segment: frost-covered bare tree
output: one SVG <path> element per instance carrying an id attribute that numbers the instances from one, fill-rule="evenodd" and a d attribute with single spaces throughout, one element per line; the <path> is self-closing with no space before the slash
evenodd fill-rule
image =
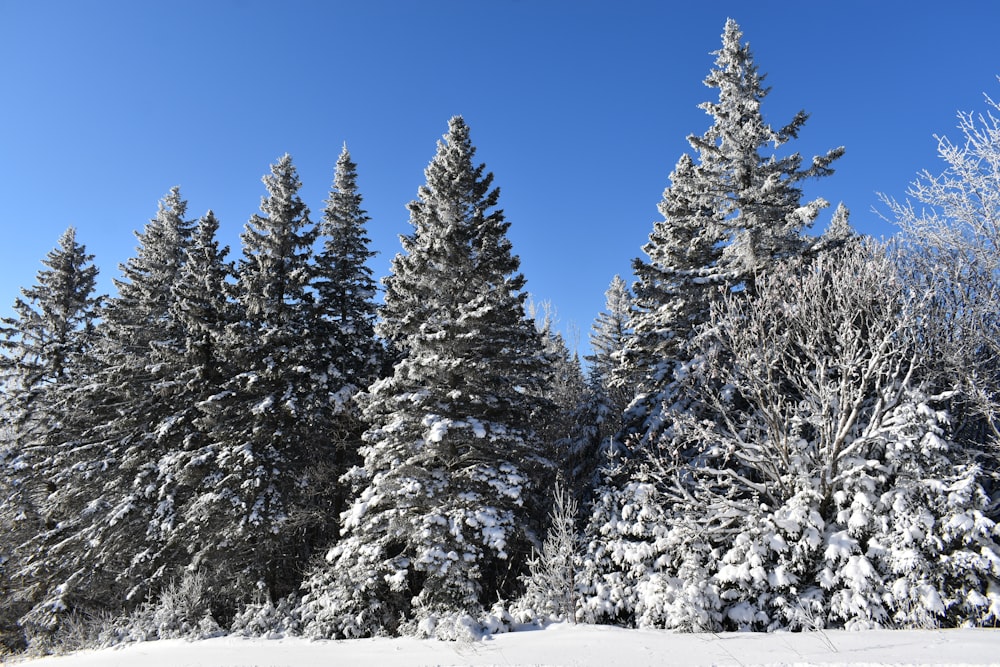
<path id="1" fill-rule="evenodd" d="M 939 156 L 946 165 L 942 172 L 921 171 L 902 201 L 883 195 L 889 218 L 902 228 L 909 280 L 934 298 L 935 318 L 947 325 L 937 328 L 936 335 L 926 341 L 943 362 L 949 381 L 963 385 L 976 412 L 983 418 L 978 425 L 995 439 L 1000 437 L 1000 312 L 996 306 L 1000 292 L 1000 131 L 999 104 L 988 97 L 986 113 L 958 113 L 961 140 L 953 141 L 945 136 L 937 136 Z"/>
<path id="2" fill-rule="evenodd" d="M 855 242 L 847 248 L 757 279 L 757 297 L 745 300 L 729 293 L 713 309 L 711 324 L 700 336 L 701 355 L 691 376 L 714 375 L 718 381 L 702 384 L 718 418 L 712 422 L 679 420 L 671 443 L 693 445 L 676 471 L 677 503 L 725 548 L 715 577 L 728 621 L 739 627 L 791 626 L 827 614 L 823 623 L 856 626 L 910 626 L 984 622 L 993 612 L 986 596 L 997 576 L 995 540 L 982 471 L 970 449 L 954 443 L 953 417 L 946 411 L 956 393 L 940 386 L 931 372 L 934 360 L 923 343 L 938 324 L 925 299 L 896 277 L 896 266 L 882 248 Z"/>
<path id="3" fill-rule="evenodd" d="M 557 481 L 553 490 L 547 535 L 540 550 L 533 550 L 529 560 L 525 591 L 516 606 L 519 613 L 531 620 L 574 620 L 576 603 L 575 581 L 580 548 L 580 539 L 577 528 L 578 504 L 573 493 Z"/>
<path id="4" fill-rule="evenodd" d="M 677 416 L 673 441 L 695 444 L 685 458 L 698 459 L 692 470 L 706 479 L 703 488 L 723 504 L 735 497 L 740 504 L 749 493 L 774 506 L 806 484 L 828 497 L 850 466 L 846 462 L 862 450 L 897 403 L 904 388 L 915 384 L 914 376 L 921 359 L 915 340 L 918 311 L 908 304 L 903 286 L 893 278 L 894 266 L 881 248 L 870 249 L 858 244 L 852 249 L 803 265 L 796 263 L 756 280 L 760 296 L 748 299 L 736 293 L 726 293 L 713 306 L 710 324 L 698 335 L 698 355 L 691 364 L 690 382 L 696 385 L 717 419 L 705 422 L 684 414 Z"/>
<path id="5" fill-rule="evenodd" d="M 631 492 L 598 504 L 605 521 L 597 532 L 607 538 L 590 549 L 584 611 L 594 616 L 633 617 L 637 623 L 686 628 L 770 629 L 818 624 L 857 627 L 948 625 L 989 622 L 996 607 L 990 592 L 1000 573 L 983 471 L 970 448 L 955 442 L 953 420 L 947 410 L 956 392 L 940 390 L 932 373 L 933 361 L 923 344 L 925 328 L 934 326 L 922 299 L 914 297 L 883 248 L 856 242 L 812 260 L 793 260 L 756 279 L 753 297 L 727 292 L 712 306 L 710 318 L 695 340 L 684 380 L 710 408 L 710 419 L 699 413 L 679 413 L 659 442 L 661 453 L 629 481 Z"/>

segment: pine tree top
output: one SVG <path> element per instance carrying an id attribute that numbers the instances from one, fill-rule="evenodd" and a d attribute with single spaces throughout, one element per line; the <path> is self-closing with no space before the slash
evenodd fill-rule
<path id="1" fill-rule="evenodd" d="M 485 164 L 474 164 L 475 147 L 471 143 L 468 127 L 459 115 L 449 120 L 449 131 L 437 145 L 437 153 L 425 170 L 426 182 L 418 189 L 418 199 L 408 204 L 413 233 L 400 237 L 405 253 L 393 258 L 391 275 L 385 279 L 386 294 L 381 331 L 386 337 L 399 343 L 430 323 L 445 324 L 455 321 L 463 308 L 489 295 L 494 301 L 513 299 L 523 320 L 524 278 L 518 271 L 519 261 L 506 234 L 509 227 L 502 210 L 495 208 L 499 198 L 499 189 L 492 186 L 493 174 L 485 171 Z M 434 289 L 429 286 L 448 284 L 448 290 Z M 499 309 L 513 314 L 509 304 Z"/>

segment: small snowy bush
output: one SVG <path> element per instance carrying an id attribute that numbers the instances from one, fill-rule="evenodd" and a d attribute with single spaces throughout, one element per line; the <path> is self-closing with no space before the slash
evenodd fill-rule
<path id="1" fill-rule="evenodd" d="M 185 572 L 183 576 L 167 585 L 156 598 L 145 602 L 130 614 L 112 619 L 105 623 L 101 629 L 99 645 L 107 646 L 125 643 L 177 638 L 202 639 L 220 636 L 226 634 L 212 616 L 208 586 L 204 574 L 200 572 Z"/>
<path id="2" fill-rule="evenodd" d="M 104 647 L 103 637 L 104 631 L 112 621 L 107 614 L 82 612 L 68 612 L 59 616 L 58 624 L 48 629 L 43 629 L 36 626 L 29 626 L 25 628 L 27 648 L 26 654 L 30 656 L 39 656 L 53 654 L 64 654 L 86 649 Z"/>
<path id="3" fill-rule="evenodd" d="M 486 632 L 482 623 L 471 615 L 465 613 L 455 612 L 453 613 L 431 614 L 414 623 L 404 625 L 404 634 L 410 634 L 424 638 L 432 638 L 445 641 L 471 642 L 481 640 Z"/>
<path id="4" fill-rule="evenodd" d="M 293 594 L 278 600 L 277 605 L 269 600 L 248 604 L 236 615 L 231 626 L 232 633 L 245 636 L 275 639 L 299 634 L 301 630 L 301 621 L 299 613 L 298 600 Z"/>

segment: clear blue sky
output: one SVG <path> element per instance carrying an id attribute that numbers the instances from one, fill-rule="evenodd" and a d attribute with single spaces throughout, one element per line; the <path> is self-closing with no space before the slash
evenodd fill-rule
<path id="1" fill-rule="evenodd" d="M 291 152 L 304 185 L 302 195 L 317 218 L 329 189 L 337 156 L 345 140 L 356 162 L 377 256 L 372 269 L 382 277 L 409 226 L 405 204 L 413 198 L 449 117 L 461 113 L 470 126 L 478 157 L 494 174 L 533 298 L 552 302 L 564 330 L 576 330 L 582 351 L 613 274 L 626 275 L 659 214 L 655 208 L 689 134 L 704 132 L 710 119 L 696 106 L 714 93 L 703 85 L 727 16 L 738 20 L 773 91 L 763 111 L 774 126 L 786 123 L 799 108 L 812 115 L 793 148 L 809 157 L 841 144 L 848 149 L 834 176 L 815 183 L 806 194 L 848 204 L 856 229 L 880 236 L 894 231 L 871 212 L 880 191 L 900 197 L 920 169 L 939 170 L 933 134 L 953 135 L 957 110 L 984 110 L 983 92 L 1000 99 L 1000 52 L 997 48 L 1000 2 L 985 0 L 958 4 L 937 1 L 715 2 L 548 0 L 171 0 L 0 0 L 0 314 L 8 314 L 19 287 L 33 284 L 42 259 L 69 224 L 96 257 L 104 293 L 136 246 L 132 231 L 142 228 L 170 187 L 179 184 L 193 218 L 212 208 L 221 220 L 223 238 L 239 256 L 238 234 L 265 192 L 259 179 L 282 153 Z"/>

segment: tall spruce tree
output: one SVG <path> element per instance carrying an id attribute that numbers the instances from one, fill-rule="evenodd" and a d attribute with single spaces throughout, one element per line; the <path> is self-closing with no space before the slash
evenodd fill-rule
<path id="1" fill-rule="evenodd" d="M 630 324 L 634 334 L 626 343 L 623 360 L 624 371 L 635 383 L 632 393 L 636 398 L 624 417 L 622 439 L 635 446 L 634 438 L 648 439 L 648 434 L 660 432 L 662 393 L 670 384 L 676 367 L 685 361 L 685 345 L 699 325 L 707 320 L 709 306 L 717 291 L 715 274 L 725 237 L 718 222 L 721 214 L 715 188 L 720 186 L 710 181 L 688 155 L 683 155 L 671 175 L 671 184 L 665 191 L 659 207 L 663 219 L 655 224 L 648 241 L 642 248 L 649 260 L 633 260 L 633 269 L 638 279 L 634 286 L 635 303 Z"/>
<path id="2" fill-rule="evenodd" d="M 0 644 L 13 648 L 22 647 L 23 636 L 15 621 L 37 601 L 44 576 L 26 576 L 25 563 L 37 553 L 32 538 L 46 530 L 47 497 L 54 489 L 57 462 L 73 446 L 72 420 L 65 418 L 78 408 L 70 398 L 76 387 L 88 381 L 88 361 L 94 342 L 93 330 L 102 299 L 95 295 L 97 269 L 83 245 L 77 242 L 75 229 L 71 227 L 60 237 L 58 246 L 47 255 L 33 287 L 24 289 L 14 305 L 15 317 L 4 318 L 0 330 L 0 384 L 3 388 L 0 400 L 0 529 Z"/>
<path id="3" fill-rule="evenodd" d="M 104 326 L 97 386 L 92 393 L 111 417 L 104 426 L 94 425 L 87 434 L 102 468 L 94 476 L 95 484 L 83 484 L 91 507 L 103 508 L 91 520 L 80 522 L 73 540 L 87 544 L 80 563 L 114 575 L 114 582 L 105 582 L 108 608 L 114 610 L 120 601 L 131 607 L 154 597 L 191 562 L 192 525 L 183 523 L 184 511 L 206 474 L 213 449 L 202 424 L 203 403 L 218 393 L 227 374 L 219 339 L 233 312 L 226 294 L 231 268 L 215 237 L 220 225 L 211 211 L 194 226 L 182 217 L 186 207 L 175 188 L 161 205 L 159 213 L 139 237 L 144 243 L 122 270 L 129 282 L 120 281 L 118 297 L 111 300 L 109 322 Z M 132 345 L 143 320 L 146 345 Z M 131 370 L 133 383 L 119 387 L 112 381 L 126 378 Z M 130 317 L 144 314 L 144 320 Z"/>
<path id="4" fill-rule="evenodd" d="M 52 401 L 55 395 L 66 383 L 93 342 L 93 330 L 101 299 L 94 294 L 98 270 L 83 245 L 76 242 L 76 230 L 70 226 L 60 238 L 58 245 L 42 262 L 46 268 L 38 273 L 36 286 L 22 290 L 22 296 L 16 299 L 14 306 L 15 317 L 3 318 L 0 328 L 0 370 L 5 391 L 2 396 L 3 412 L 14 428 L 13 434 L 22 446 L 47 432 L 47 425 L 58 416 Z"/>
<path id="5" fill-rule="evenodd" d="M 158 442 L 155 427 L 171 407 L 160 396 L 158 383 L 171 375 L 158 361 L 157 349 L 176 344 L 180 333 L 170 318 L 171 290 L 180 274 L 192 224 L 184 219 L 186 204 L 175 187 L 162 199 L 155 217 L 136 235 L 139 241 L 136 255 L 121 266 L 122 276 L 114 281 L 119 292 L 102 312 L 90 381 L 74 389 L 71 399 L 76 407 L 67 417 L 73 434 L 64 454 L 55 460 L 45 519 L 51 529 L 41 533 L 33 544 L 33 555 L 25 564 L 26 576 L 37 577 L 40 600 L 24 622 L 40 631 L 53 630 L 66 610 L 117 610 L 131 592 L 142 592 L 150 571 L 137 566 L 151 547 L 147 531 L 156 500 L 148 495 L 157 460 L 165 443 Z"/>
<path id="6" fill-rule="evenodd" d="M 384 355 L 375 333 L 377 285 L 366 262 L 376 253 L 370 250 L 366 227 L 370 219 L 362 206 L 362 198 L 357 185 L 357 167 L 345 145 L 337 161 L 333 183 L 319 227 L 322 246 L 315 260 L 313 284 L 316 302 L 311 332 L 317 340 L 314 368 L 326 371 L 316 376 L 330 398 L 313 417 L 319 429 L 326 433 L 333 448 L 330 457 L 315 469 L 315 511 L 322 514 L 321 531 L 316 536 L 317 541 L 326 542 L 339 532 L 339 517 L 347 503 L 348 487 L 338 481 L 348 468 L 360 462 L 359 450 L 364 426 L 357 403 L 353 399 L 357 393 L 364 390 L 380 375 Z"/>
<path id="7" fill-rule="evenodd" d="M 337 161 L 333 186 L 326 203 L 320 227 L 323 246 L 317 257 L 314 283 L 317 297 L 317 312 L 332 341 L 331 356 L 336 365 L 332 371 L 338 374 L 343 384 L 363 389 L 375 378 L 381 363 L 381 348 L 376 340 L 374 326 L 377 308 L 375 301 L 377 286 L 367 261 L 377 253 L 370 249 L 366 228 L 370 218 L 362 207 L 362 198 L 357 185 L 357 167 L 345 145 Z"/>
<path id="8" fill-rule="evenodd" d="M 345 536 L 308 581 L 303 611 L 308 634 L 315 636 L 355 636 L 397 631 L 403 624 L 421 622 L 422 631 L 446 636 L 463 615 L 480 613 L 485 605 L 511 590 L 526 549 L 533 476 L 545 464 L 530 426 L 546 365 L 538 334 L 524 312 L 524 280 L 506 234 L 509 224 L 496 206 L 499 195 L 483 165 L 475 166 L 468 125 L 456 116 L 425 173 L 427 181 L 409 207 L 414 231 L 401 239 L 405 252 L 394 258 L 379 330 L 402 355 L 390 378 L 375 382 L 363 402 L 365 417 L 372 425 L 365 434 L 364 465 L 353 474 L 362 491 L 345 515 Z"/>
<path id="9" fill-rule="evenodd" d="M 547 491 L 553 489 L 559 478 L 569 485 L 576 499 L 582 500 L 587 498 L 592 486 L 590 475 L 596 460 L 597 432 L 595 413 L 595 396 L 587 384 L 578 355 L 570 352 L 562 335 L 554 330 L 551 313 L 546 312 L 539 328 L 549 365 L 545 395 L 548 405 L 546 409 L 539 412 L 536 419 L 537 429 L 545 444 L 547 456 L 558 465 L 542 480 Z M 546 509 L 545 523 L 552 518 Z M 545 503 L 548 507 L 551 503 L 547 492 Z"/>
<path id="10" fill-rule="evenodd" d="M 314 322 L 314 301 L 310 286 L 312 278 L 312 247 L 317 235 L 307 207 L 298 195 L 301 184 L 290 156 L 284 155 L 263 179 L 268 193 L 242 233 L 243 255 L 235 288 L 238 320 L 229 326 L 224 339 L 226 358 L 232 362 L 231 376 L 218 394 L 203 402 L 203 423 L 215 448 L 212 464 L 186 518 L 200 529 L 192 548 L 194 564 L 210 573 L 224 596 L 234 605 L 257 590 L 273 601 L 295 589 L 307 556 L 306 538 L 318 518 L 303 511 L 313 490 L 306 487 L 310 468 L 324 452 L 325 436 L 312 417 L 321 413 L 329 398 L 316 378 L 326 370 L 312 367 L 316 358 L 315 339 L 310 330 Z"/>
<path id="11" fill-rule="evenodd" d="M 685 398 L 667 396 L 672 380 L 691 358 L 685 347 L 698 327 L 707 321 L 710 305 L 726 289 L 738 288 L 750 295 L 755 277 L 786 258 L 807 254 L 821 245 L 805 233 L 827 201 L 819 198 L 803 204 L 801 182 L 833 173 L 830 165 L 843 154 L 843 148 L 834 149 L 804 165 L 800 154 L 777 155 L 774 151 L 798 136 L 808 117 L 801 111 L 785 126 L 775 130 L 764 119 L 761 106 L 769 91 L 736 22 L 730 19 L 726 24 L 714 67 L 704 83 L 718 91 L 718 100 L 700 105 L 714 121 L 705 134 L 688 138 L 699 159 L 684 155 L 678 162 L 659 208 L 664 220 L 657 222 L 643 250 L 649 260 L 634 260 L 636 309 L 632 324 L 635 332 L 625 356 L 637 383 L 637 397 L 627 414 L 622 438 L 636 444 L 650 442 L 671 420 L 661 409 Z"/>
<path id="12" fill-rule="evenodd" d="M 715 68 L 704 81 L 706 85 L 719 91 L 718 102 L 705 102 L 700 106 L 713 118 L 713 124 L 703 136 L 689 138 L 691 145 L 699 153 L 701 174 L 715 185 L 715 208 L 726 241 L 719 257 L 716 273 L 729 284 L 745 283 L 751 286 L 756 273 L 766 270 L 777 260 L 807 253 L 814 240 L 804 234 L 827 203 L 822 197 L 803 204 L 801 184 L 806 179 L 832 175 L 831 164 L 845 153 L 843 147 L 833 149 L 804 166 L 802 156 L 797 153 L 779 156 L 772 152 L 797 137 L 809 116 L 802 110 L 786 125 L 776 130 L 764 121 L 761 106 L 770 89 L 763 85 L 765 75 L 759 73 L 748 43 L 742 41 L 743 35 L 735 21 L 729 18 L 724 29 L 722 48 L 716 52 Z"/>
<path id="13" fill-rule="evenodd" d="M 615 275 L 605 293 L 607 305 L 594 322 L 590 336 L 591 354 L 586 357 L 589 366 L 588 381 L 594 400 L 599 442 L 605 443 L 619 431 L 623 412 L 632 398 L 631 393 L 634 389 L 631 379 L 624 375 L 624 352 L 633 333 L 630 327 L 633 297 L 625 281 L 619 275 Z"/>
<path id="14" fill-rule="evenodd" d="M 86 558 L 92 567 L 115 573 L 114 600 L 123 595 L 135 604 L 142 600 L 159 567 L 157 554 L 163 549 L 161 521 L 155 516 L 163 507 L 158 481 L 160 460 L 174 450 L 178 443 L 169 436 L 169 426 L 176 418 L 178 406 L 175 400 L 178 375 L 183 371 L 179 362 L 184 356 L 186 331 L 175 316 L 176 290 L 182 279 L 194 222 L 186 219 L 187 203 L 176 186 L 161 201 L 156 215 L 137 236 L 140 242 L 135 255 L 122 266 L 122 278 L 116 279 L 117 295 L 109 301 L 101 331 L 100 364 L 95 403 L 100 404 L 106 421 L 92 424 L 86 439 L 100 447 L 100 459 L 112 467 L 94 480 L 102 484 L 90 501 L 106 503 L 105 512 L 95 513 L 93 523 L 80 526 L 88 543 L 97 545 Z"/>
<path id="15" fill-rule="evenodd" d="M 234 272 L 232 264 L 226 259 L 230 248 L 220 246 L 217 236 L 220 222 L 211 210 L 198 222 L 186 251 L 181 274 L 172 288 L 170 316 L 182 337 L 176 344 L 155 347 L 157 363 L 170 374 L 158 383 L 158 393 L 169 409 L 154 427 L 160 456 L 147 486 L 147 495 L 156 501 L 147 529 L 147 536 L 154 547 L 146 555 L 151 573 L 147 585 L 156 589 L 178 576 L 179 570 L 191 564 L 190 547 L 201 540 L 204 527 L 196 518 L 198 493 L 210 474 L 215 445 L 210 436 L 205 405 L 221 392 L 231 374 L 231 363 L 224 347 L 224 334 L 237 317 L 230 295 L 230 280 Z"/>
<path id="16" fill-rule="evenodd" d="M 75 407 L 63 414 L 69 436 L 46 464 L 49 488 L 44 517 L 46 528 L 31 541 L 21 573 L 34 583 L 31 595 L 36 604 L 21 623 L 42 635 L 57 628 L 66 611 L 118 610 L 132 590 L 142 590 L 149 571 L 134 566 L 148 549 L 147 528 L 154 501 L 145 493 L 159 451 L 153 427 L 168 408 L 158 395 L 157 382 L 170 374 L 156 362 L 155 350 L 176 340 L 177 331 L 169 319 L 170 289 L 179 276 L 191 224 L 184 219 L 186 204 L 175 187 L 162 200 L 156 215 L 137 236 L 139 243 L 136 255 L 121 266 L 122 277 L 115 282 L 119 292 L 102 311 L 87 382 L 75 385 L 67 399 Z"/>
<path id="17" fill-rule="evenodd" d="M 585 582 L 593 618 L 648 619 L 677 613 L 663 606 L 690 609 L 676 625 L 690 629 L 714 627 L 713 594 L 705 589 L 704 571 L 712 564 L 714 544 L 708 543 L 698 529 L 681 523 L 671 485 L 674 478 L 662 472 L 696 467 L 718 448 L 712 440 L 680 439 L 678 430 L 681 423 L 739 423 L 745 402 L 720 380 L 731 361 L 725 354 L 710 354 L 696 342 L 710 324 L 713 311 L 723 299 L 738 301 L 755 298 L 757 282 L 794 258 L 813 254 L 833 245 L 830 238 L 815 239 L 805 233 L 826 203 L 822 198 L 802 204 L 802 181 L 832 173 L 831 165 L 844 151 L 836 148 L 804 165 L 800 154 L 779 155 L 775 153 L 798 135 L 808 117 L 800 112 L 785 126 L 775 130 L 764 119 L 761 105 L 769 92 L 735 21 L 726 21 L 722 44 L 705 84 L 718 91 L 718 100 L 701 105 L 713 121 L 704 135 L 688 137 L 697 159 L 685 154 L 678 162 L 659 208 L 664 220 L 657 222 L 643 250 L 648 259 L 634 261 L 636 304 L 631 322 L 634 332 L 626 348 L 624 373 L 636 380 L 636 395 L 625 414 L 619 438 L 630 455 L 606 463 L 588 531 L 595 547 L 588 552 Z M 715 394 L 731 397 L 725 406 L 706 399 Z M 683 573 L 682 584 L 670 580 L 663 570 Z M 654 592 L 658 606 L 649 606 L 641 597 Z M 631 516 L 652 517 L 649 521 L 629 522 Z M 618 587 L 635 576 L 635 586 Z M 838 213 L 838 231 L 847 219 Z M 719 474 L 741 474 L 736 469 Z"/>

